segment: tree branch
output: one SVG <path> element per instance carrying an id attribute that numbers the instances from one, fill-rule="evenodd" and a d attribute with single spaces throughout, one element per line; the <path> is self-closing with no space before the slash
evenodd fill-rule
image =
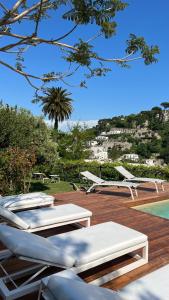
<path id="1" fill-rule="evenodd" d="M 29 44 L 36 46 L 38 44 L 44 43 L 66 48 L 76 51 L 79 50 L 75 47 L 64 43 L 57 42 L 57 40 L 47 40 L 39 37 L 31 36 L 22 36 L 9 33 L 1 31 L 0 33 L 1 35 L 5 35 L 14 37 L 22 39 L 20 41 L 16 43 L 10 44 L 1 48 L 0 47 L 0 51 L 8 50 L 22 44 L 28 43 L 29 40 Z"/>
<path id="2" fill-rule="evenodd" d="M 9 50 L 16 47 L 17 46 L 26 44 L 27 45 L 30 38 L 31 37 L 25 37 L 25 38 L 15 43 L 11 44 L 9 44 L 1 48 L 0 47 L 0 51 L 5 52 L 8 50 Z"/>
<path id="3" fill-rule="evenodd" d="M 129 59 L 127 58 L 128 56 L 121 58 L 106 58 L 98 57 L 97 55 L 97 60 L 103 61 L 106 62 L 120 62 L 118 63 L 122 62 L 120 63 L 125 62 L 123 63 L 128 62 L 129 62 L 141 59 L 144 57 L 140 56 L 133 58 Z"/>
<path id="4" fill-rule="evenodd" d="M 77 28 L 78 24 L 76 24 L 71 30 L 64 35 L 54 40 L 54 41 L 58 41 L 68 36 L 69 35 Z"/>
<path id="5" fill-rule="evenodd" d="M 12 15 L 19 7 L 24 1 L 25 0 L 20 0 L 19 1 L 18 0 L 10 11 Z"/>
<path id="6" fill-rule="evenodd" d="M 103 35 L 101 32 L 99 32 L 92 37 L 85 42 L 88 43 L 94 40 L 100 36 Z"/>
<path id="7" fill-rule="evenodd" d="M 0 35 L 8 36 L 14 38 L 20 39 L 24 39 L 27 37 L 22 35 L 12 33 L 8 31 L 6 32 L 4 31 L 0 31 Z M 78 24 L 76 24 L 73 28 L 64 35 L 63 35 L 58 38 L 51 40 L 54 42 L 56 42 L 66 37 L 70 34 L 77 28 Z"/>
<path id="8" fill-rule="evenodd" d="M 5 5 L 0 2 L 0 6 L 3 8 L 6 13 L 8 13 L 10 11 L 4 6 Z"/>
<path id="9" fill-rule="evenodd" d="M 76 72 L 80 66 L 80 65 L 73 71 L 68 74 L 67 72 L 57 76 L 46 77 L 42 77 L 30 74 L 17 69 L 18 68 L 16 68 L 1 60 L 0 59 L 0 64 L 4 66 L 18 74 L 24 76 L 26 78 L 30 78 L 38 80 L 45 82 L 45 81 L 54 80 L 59 80 L 65 78 L 63 77 L 67 77 Z"/>
<path id="10" fill-rule="evenodd" d="M 11 24 L 16 22 L 23 18 L 23 17 L 27 15 L 31 12 L 37 9 L 41 4 L 41 1 L 36 4 L 27 9 L 26 10 L 19 14 L 15 17 L 11 19 L 8 19 L 11 17 L 11 13 L 9 17 L 9 18 L 6 19 L 6 16 L 0 20 L 0 26 L 3 25 Z M 50 1 L 48 0 L 42 0 L 43 3 L 42 4 L 44 4 Z"/>
<path id="11" fill-rule="evenodd" d="M 38 15 L 36 22 L 34 36 L 37 36 L 39 24 L 42 10 L 42 6 L 43 2 L 42 4 L 43 0 L 41 0 L 40 3 Z"/>
<path id="12" fill-rule="evenodd" d="M 26 36 L 24 36 L 17 34 L 12 33 L 8 31 L 0 31 L 0 35 L 8 36 L 11 37 L 15 38 L 22 39 L 26 38 Z"/>

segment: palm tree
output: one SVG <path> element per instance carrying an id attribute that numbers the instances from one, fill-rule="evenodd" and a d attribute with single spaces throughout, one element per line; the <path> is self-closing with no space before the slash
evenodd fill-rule
<path id="1" fill-rule="evenodd" d="M 65 89 L 62 89 L 61 87 L 56 88 L 52 87 L 45 90 L 45 96 L 39 96 L 39 100 L 42 102 L 42 106 L 43 106 L 42 110 L 45 116 L 47 115 L 49 119 L 50 120 L 54 120 L 54 129 L 58 130 L 58 122 L 62 122 L 70 117 L 71 114 L 73 109 L 72 106 L 72 99 L 68 97 L 72 94 Z"/>

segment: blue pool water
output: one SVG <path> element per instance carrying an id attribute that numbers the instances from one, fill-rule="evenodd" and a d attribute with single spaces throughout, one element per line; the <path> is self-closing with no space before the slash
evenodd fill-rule
<path id="1" fill-rule="evenodd" d="M 169 200 L 163 200 L 165 201 L 161 201 L 154 203 L 147 204 L 133 207 L 134 209 L 151 214 L 157 216 L 164 218 L 169 219 Z"/>

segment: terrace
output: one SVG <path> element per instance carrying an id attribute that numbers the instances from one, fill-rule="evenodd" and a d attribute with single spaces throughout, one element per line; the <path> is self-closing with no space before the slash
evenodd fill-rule
<path id="1" fill-rule="evenodd" d="M 138 190 L 139 194 L 139 198 L 136 200 L 131 200 L 129 194 L 126 193 L 126 190 L 113 188 L 101 190 L 100 192 L 92 193 L 87 195 L 83 192 L 71 192 L 56 194 L 56 205 L 67 203 L 72 203 L 77 204 L 92 211 L 93 212 L 92 225 L 108 221 L 114 221 L 144 233 L 149 237 L 149 263 L 116 279 L 113 280 L 105 285 L 105 287 L 116 290 L 138 278 L 157 269 L 162 266 L 169 263 L 169 220 L 154 216 L 132 209 L 132 206 L 169 199 L 169 184 L 165 187 L 165 192 L 162 192 L 158 195 L 153 191 L 149 185 L 145 185 L 145 189 L 141 188 Z M 87 282 L 93 280 L 109 271 L 109 272 L 116 268 L 124 265 L 133 258 L 126 256 L 120 259 L 116 259 L 113 263 L 108 263 L 103 266 L 95 268 L 89 271 L 84 272 L 82 276 Z M 42 232 L 42 236 L 47 236 L 73 229 L 70 225 L 65 227 L 49 230 Z M 21 267 L 21 263 L 15 260 L 10 267 L 11 271 Z M 36 299 L 36 295 L 28 296 L 21 299 L 25 300 L 30 299 Z"/>

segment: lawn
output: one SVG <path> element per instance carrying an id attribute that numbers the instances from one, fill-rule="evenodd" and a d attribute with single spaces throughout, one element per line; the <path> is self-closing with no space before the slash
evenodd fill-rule
<path id="1" fill-rule="evenodd" d="M 34 180 L 33 180 L 31 184 L 31 187 L 30 192 L 35 192 L 40 191 L 44 192 L 48 194 L 54 194 L 64 192 L 69 192 L 73 190 L 72 185 L 71 187 L 70 183 L 63 181 L 53 183 L 49 182 L 47 182 L 43 183 L 42 181 Z"/>

